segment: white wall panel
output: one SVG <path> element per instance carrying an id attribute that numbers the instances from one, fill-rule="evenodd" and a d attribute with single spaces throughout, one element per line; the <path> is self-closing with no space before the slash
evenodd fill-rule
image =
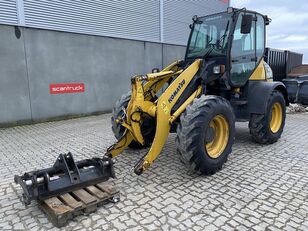
<path id="1" fill-rule="evenodd" d="M 192 23 L 192 16 L 195 15 L 202 16 L 215 13 L 226 10 L 228 6 L 227 0 L 164 0 L 164 7 L 163 5 L 164 13 L 164 42 L 173 44 L 186 45 L 189 33 L 189 24 Z"/>
<path id="2" fill-rule="evenodd" d="M 24 0 L 25 21 L 26 26 L 40 28 L 64 31 L 107 36 L 152 41 L 160 41 L 159 6 L 159 0 L 149 0 L 145 1 L 139 0 Z"/>
<path id="3" fill-rule="evenodd" d="M 0 0 L 0 24 L 6 24 L 13 25 L 17 25 L 18 23 L 17 15 L 16 0 Z"/>
<path id="4" fill-rule="evenodd" d="M 186 45 L 189 32 L 188 26 L 191 22 L 192 15 L 197 15 L 201 16 L 226 10 L 228 6 L 228 0 L 0 0 L 0 23 L 46 29 L 86 34 L 106 36 L 167 43 L 181 45 Z"/>

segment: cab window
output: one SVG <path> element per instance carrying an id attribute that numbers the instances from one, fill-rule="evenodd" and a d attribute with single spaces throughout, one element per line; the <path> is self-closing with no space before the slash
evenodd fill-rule
<path id="1" fill-rule="evenodd" d="M 260 60 L 263 56 L 265 48 L 265 24 L 264 19 L 261 15 L 257 15 L 256 30 L 256 54 L 257 60 Z"/>
<path id="2" fill-rule="evenodd" d="M 255 38 L 255 21 L 252 22 L 251 30 L 249 34 L 241 34 L 241 24 L 244 13 L 240 13 L 238 18 L 234 32 L 231 50 L 231 64 L 230 81 L 233 86 L 243 86 L 247 81 L 255 68 L 256 64 L 256 53 L 255 45 L 256 47 Z M 248 14 L 252 14 L 253 18 L 256 15 L 251 13 L 245 13 Z"/>

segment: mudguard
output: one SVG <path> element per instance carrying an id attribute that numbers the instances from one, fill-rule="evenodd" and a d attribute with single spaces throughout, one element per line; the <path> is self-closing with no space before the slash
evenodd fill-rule
<path id="1" fill-rule="evenodd" d="M 256 114 L 262 114 L 266 113 L 267 108 L 268 100 L 272 91 L 276 90 L 280 91 L 283 95 L 287 106 L 289 105 L 289 100 L 287 91 L 285 86 L 283 83 L 274 81 L 275 82 L 259 81 L 249 81 L 248 105 L 248 107 L 249 113 Z"/>

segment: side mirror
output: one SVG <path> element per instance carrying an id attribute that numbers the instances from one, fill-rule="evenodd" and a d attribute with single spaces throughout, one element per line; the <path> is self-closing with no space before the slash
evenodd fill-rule
<path id="1" fill-rule="evenodd" d="M 193 22 L 197 22 L 198 20 L 198 16 L 196 15 L 195 14 L 192 18 Z"/>
<path id="2" fill-rule="evenodd" d="M 265 16 L 265 25 L 269 25 L 270 24 L 272 20 L 266 15 Z"/>
<path id="3" fill-rule="evenodd" d="M 242 16 L 241 29 L 241 34 L 249 34 L 251 32 L 251 28 L 253 19 L 253 16 L 251 15 L 244 15 Z"/>
<path id="4" fill-rule="evenodd" d="M 189 28 L 192 29 L 193 27 L 192 23 L 191 25 L 190 23 Z"/>

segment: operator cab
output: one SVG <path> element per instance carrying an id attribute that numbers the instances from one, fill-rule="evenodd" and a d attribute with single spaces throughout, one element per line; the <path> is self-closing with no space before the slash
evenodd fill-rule
<path id="1" fill-rule="evenodd" d="M 202 58 L 208 63 L 207 68 L 207 76 L 201 76 L 205 81 L 215 79 L 224 75 L 227 85 L 234 88 L 244 86 L 251 75 L 263 58 L 265 50 L 265 25 L 269 25 L 269 19 L 265 16 L 255 12 L 242 9 L 230 8 L 225 12 L 202 17 L 193 16 L 193 25 L 190 25 L 191 31 L 188 43 L 185 57 L 185 61 L 189 63 L 193 62 L 196 58 Z M 216 78 L 210 77 L 215 75 Z"/>

